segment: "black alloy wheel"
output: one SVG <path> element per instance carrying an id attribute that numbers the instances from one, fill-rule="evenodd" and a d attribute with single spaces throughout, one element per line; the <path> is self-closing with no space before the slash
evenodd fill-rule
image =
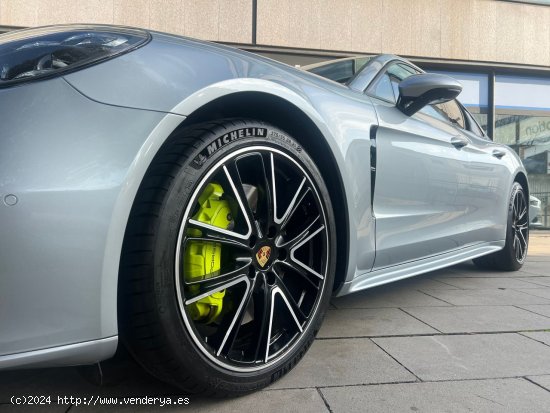
<path id="1" fill-rule="evenodd" d="M 230 370 L 243 371 L 260 369 L 272 363 L 294 344 L 303 331 L 318 305 L 324 291 L 328 260 L 328 238 L 325 214 L 317 191 L 301 166 L 286 153 L 268 146 L 251 146 L 232 153 L 218 162 L 196 188 L 183 218 L 176 256 L 176 282 L 180 307 L 185 323 L 198 347 L 214 362 Z M 193 218 L 200 207 L 197 199 L 212 182 L 227 190 L 222 196 L 231 206 L 231 230 L 220 228 Z M 188 248 L 193 248 L 198 244 L 220 244 L 221 268 L 215 276 L 204 274 L 202 279 L 194 282 L 185 272 L 183 263 Z M 212 320 L 208 317 L 194 319 L 189 307 L 203 299 L 224 290 L 223 301 L 231 307 Z"/>
<path id="2" fill-rule="evenodd" d="M 124 325 L 122 336 L 134 357 L 151 373 L 188 391 L 224 396 L 241 394 L 266 386 L 288 372 L 306 352 L 318 331 L 332 292 L 336 258 L 334 217 L 327 189 L 314 162 L 294 139 L 274 127 L 255 121 L 227 120 L 222 122 L 203 124 L 181 131 L 158 156 L 142 185 L 139 201 L 134 207 L 125 241 L 125 252 L 121 266 L 125 281 L 123 303 Z M 158 206 L 147 215 L 153 201 Z"/>
<path id="3" fill-rule="evenodd" d="M 474 263 L 480 268 L 507 271 L 517 271 L 522 267 L 526 259 L 527 255 L 529 236 L 529 218 L 527 198 L 526 194 L 522 186 L 518 182 L 514 182 L 509 199 L 507 214 L 507 221 L 505 245 L 503 249 L 494 253 L 474 259 Z"/>
<path id="4" fill-rule="evenodd" d="M 512 247 L 515 253 L 515 258 L 518 263 L 523 264 L 527 254 L 529 234 L 529 226 L 528 207 L 523 190 L 518 190 L 514 193 L 511 221 L 512 237 L 513 235 Z"/>

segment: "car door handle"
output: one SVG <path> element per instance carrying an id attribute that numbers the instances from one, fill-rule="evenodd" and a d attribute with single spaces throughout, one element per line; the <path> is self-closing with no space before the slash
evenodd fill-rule
<path id="1" fill-rule="evenodd" d="M 498 149 L 494 149 L 492 152 L 492 156 L 497 157 L 495 158 L 500 159 L 506 155 L 506 152 L 502 150 Z"/>
<path id="2" fill-rule="evenodd" d="M 464 137 L 460 136 L 453 136 L 450 141 L 453 146 L 458 149 L 460 149 L 468 145 L 469 143 L 468 139 Z"/>

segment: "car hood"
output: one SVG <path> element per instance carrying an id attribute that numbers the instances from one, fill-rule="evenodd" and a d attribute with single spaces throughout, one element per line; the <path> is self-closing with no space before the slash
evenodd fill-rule
<path id="1" fill-rule="evenodd" d="M 165 112 L 172 112 L 182 100 L 207 86 L 231 79 L 246 78 L 256 78 L 285 84 L 292 88 L 301 88 L 298 84 L 304 82 L 340 93 L 350 93 L 349 88 L 273 60 L 230 47 L 167 34 L 153 32 L 151 42 L 145 46 L 111 60 L 66 76 L 65 80 L 83 94 L 93 100 L 113 105 Z"/>

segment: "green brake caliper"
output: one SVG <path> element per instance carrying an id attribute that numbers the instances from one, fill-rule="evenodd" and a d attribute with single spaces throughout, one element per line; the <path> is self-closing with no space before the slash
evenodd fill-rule
<path id="1" fill-rule="evenodd" d="M 221 244 L 216 242 L 198 241 L 188 241 L 187 248 L 185 252 L 184 269 L 185 278 L 188 283 L 218 276 L 221 268 Z M 232 223 L 231 211 L 227 200 L 222 200 L 223 188 L 218 183 L 209 183 L 203 191 L 199 198 L 199 209 L 193 219 L 203 223 L 225 229 L 229 228 Z M 215 322 L 222 312 L 225 290 L 214 293 L 189 305 L 190 316 L 193 320 L 208 323 Z M 198 229 L 189 229 L 187 233 L 189 237 L 202 237 L 202 232 Z M 199 285 L 193 285 L 188 289 L 193 293 L 199 293 Z"/>

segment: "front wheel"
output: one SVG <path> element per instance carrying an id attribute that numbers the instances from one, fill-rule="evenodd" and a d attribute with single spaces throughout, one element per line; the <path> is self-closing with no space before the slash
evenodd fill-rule
<path id="1" fill-rule="evenodd" d="M 121 270 L 121 334 L 132 354 L 152 374 L 189 392 L 226 396 L 241 394 L 264 387 L 282 376 L 294 366 L 309 348 L 319 328 L 330 298 L 334 280 L 336 243 L 334 216 L 327 189 L 314 162 L 294 139 L 278 129 L 260 122 L 239 120 L 226 121 L 198 125 L 184 131 L 166 145 L 156 158 L 141 186 L 126 235 Z"/>
<path id="2" fill-rule="evenodd" d="M 527 198 L 522 186 L 516 182 L 513 185 L 509 201 L 506 237 L 505 245 L 503 249 L 495 253 L 475 259 L 474 263 L 481 268 L 502 270 L 503 271 L 518 271 L 523 265 L 527 256 L 528 243 L 529 239 L 529 219 Z"/>

